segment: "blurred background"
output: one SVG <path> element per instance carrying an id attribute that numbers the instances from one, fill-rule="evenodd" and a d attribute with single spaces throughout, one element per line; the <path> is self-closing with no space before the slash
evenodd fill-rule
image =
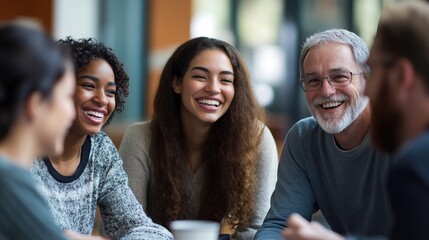
<path id="1" fill-rule="evenodd" d="M 70 36 L 74 38 L 93 37 L 112 48 L 124 64 L 130 77 L 130 94 L 123 112 L 116 115 L 113 121 L 105 130 L 118 148 L 127 125 L 133 122 L 150 119 L 153 111 L 152 103 L 158 84 L 158 80 L 164 64 L 178 45 L 191 38 L 201 36 L 214 37 L 229 42 L 240 51 L 249 68 L 254 89 L 260 104 L 267 110 L 268 124 L 276 140 L 279 152 L 288 129 L 299 119 L 310 115 L 306 106 L 304 94 L 299 84 L 298 60 L 301 46 L 307 37 L 313 33 L 331 28 L 344 28 L 355 32 L 371 45 L 381 10 L 384 5 L 396 0 L 165 0 L 0 0 L 0 21 L 11 20 L 21 21 L 41 27 L 51 34 L 56 40 Z M 320 213 L 314 215 L 313 219 L 327 226 Z M 98 220 L 94 228 L 94 233 L 98 234 Z"/>
<path id="2" fill-rule="evenodd" d="M 306 37 L 315 32 L 331 28 L 345 28 L 358 33 L 370 46 L 375 32 L 381 8 L 389 0 L 215 0 L 36 0 L 1 0 L 0 9 L 0 20 L 16 20 L 38 25 L 59 39 L 70 35 L 75 38 L 93 37 L 111 47 L 123 62 L 131 78 L 129 95 L 124 112 L 115 116 L 114 122 L 105 129 L 118 147 L 125 129 L 131 122 L 150 119 L 153 109 L 152 104 L 161 70 L 169 57 L 177 46 L 190 38 L 201 36 L 215 37 L 230 43 L 239 49 L 250 70 L 254 89 L 260 103 L 267 110 L 268 124 L 278 144 L 279 152 L 286 132 L 298 119 L 309 116 L 303 92 L 299 86 L 298 59 L 301 46 Z"/>

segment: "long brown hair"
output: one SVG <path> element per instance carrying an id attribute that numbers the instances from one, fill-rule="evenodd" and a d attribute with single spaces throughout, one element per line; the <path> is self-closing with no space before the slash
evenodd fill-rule
<path id="1" fill-rule="evenodd" d="M 264 111 L 259 105 L 253 93 L 247 69 L 237 50 L 228 43 L 212 38 L 200 37 L 188 41 L 179 46 L 167 62 L 162 72 L 161 77 L 154 104 L 154 114 L 151 126 L 151 132 L 150 157 L 155 177 L 151 192 L 156 194 L 149 196 L 148 204 L 148 213 L 154 221 L 165 226 L 172 220 L 184 218 L 184 212 L 187 197 L 184 190 L 184 179 L 183 172 L 187 165 L 187 156 L 180 113 L 181 105 L 180 95 L 175 93 L 172 88 L 172 82 L 175 77 L 181 82 L 192 60 L 201 52 L 208 49 L 218 49 L 224 52 L 229 58 L 233 67 L 235 94 L 230 107 L 224 115 L 212 125 L 202 154 L 205 158 L 205 180 L 201 197 L 202 207 L 199 213 L 199 219 L 219 221 L 226 216 L 229 224 L 239 227 L 246 227 L 254 210 L 254 200 L 256 185 L 256 168 L 259 151 L 259 145 L 265 119 Z"/>

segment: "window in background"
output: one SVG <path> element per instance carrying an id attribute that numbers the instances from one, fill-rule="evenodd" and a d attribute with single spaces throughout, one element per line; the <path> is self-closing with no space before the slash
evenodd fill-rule
<path id="1" fill-rule="evenodd" d="M 375 33 L 380 15 L 382 0 L 377 1 L 371 0 L 354 0 L 354 16 L 353 20 L 356 31 L 364 40 L 368 45 L 372 44 Z"/>
<path id="2" fill-rule="evenodd" d="M 130 78 L 129 93 L 123 113 L 115 115 L 113 123 L 126 124 L 132 122 L 141 120 L 145 111 L 145 80 L 147 73 L 147 42 L 146 31 L 147 1 L 133 0 L 124 1 L 108 0 L 100 1 L 100 23 L 99 28 L 100 40 L 113 49 L 115 53 L 124 65 Z"/>
<path id="3" fill-rule="evenodd" d="M 53 36 L 57 39 L 61 39 L 71 35 L 74 38 L 84 38 L 91 37 L 98 38 L 99 16 L 99 0 L 75 0 L 71 1 L 67 0 L 56 0 L 52 3 L 54 4 L 53 19 Z"/>
<path id="4" fill-rule="evenodd" d="M 231 26 L 231 2 L 228 0 L 219 0 L 215 1 L 209 0 L 192 0 L 192 13 L 190 30 L 191 38 L 199 37 L 202 36 L 216 38 L 227 42 L 233 45 L 235 41 Z"/>
<path id="5" fill-rule="evenodd" d="M 267 109 L 274 112 L 280 110 L 275 108 L 275 101 L 278 97 L 280 93 L 275 91 L 284 83 L 286 72 L 286 53 L 279 43 L 283 11 L 283 0 L 272 0 L 268 2 L 264 0 L 239 1 L 237 18 L 238 24 L 238 29 L 239 49 L 248 64 L 255 92 L 258 100 L 261 105 Z"/>

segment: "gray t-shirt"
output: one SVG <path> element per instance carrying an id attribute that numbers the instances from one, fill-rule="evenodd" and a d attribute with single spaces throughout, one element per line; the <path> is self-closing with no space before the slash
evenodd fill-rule
<path id="1" fill-rule="evenodd" d="M 34 181 L 29 171 L 13 164 L 7 160 L 0 157 L 0 239 L 26 240 L 31 239 L 66 239 L 60 229 L 53 220 L 52 216 L 46 203 L 36 188 Z"/>
<path id="2" fill-rule="evenodd" d="M 278 181 L 271 199 L 271 207 L 261 227 L 256 235 L 255 239 L 282 239 L 281 232 L 287 225 L 286 220 L 291 213 L 295 212 L 300 214 L 309 220 L 316 211 L 321 210 L 332 230 L 342 234 L 388 235 L 392 222 L 392 217 L 389 205 L 386 186 L 387 182 L 387 176 L 391 163 L 390 157 L 374 149 L 368 133 L 358 146 L 351 150 L 346 151 L 342 150 L 337 146 L 334 136 L 323 131 L 312 116 L 298 122 L 291 128 L 286 137 L 281 155 L 278 173 Z"/>
<path id="3" fill-rule="evenodd" d="M 48 159 L 39 159 L 35 161 L 31 169 L 33 176 L 40 184 L 41 193 L 48 202 L 56 222 L 63 229 L 73 230 L 82 234 L 90 234 L 93 228 L 96 214 L 96 207 L 99 206 L 105 230 L 108 236 L 114 239 L 172 239 L 172 235 L 163 227 L 154 223 L 146 215 L 128 186 L 127 176 L 122 166 L 122 161 L 115 147 L 109 138 L 103 131 L 96 135 L 88 136 L 82 148 L 81 161 L 73 176 L 63 176 L 54 169 Z"/>
<path id="4" fill-rule="evenodd" d="M 150 122 L 139 122 L 129 126 L 123 138 L 119 151 L 124 161 L 124 168 L 129 177 L 130 186 L 139 201 L 143 206 L 147 210 L 148 194 L 156 194 L 147 192 L 150 190 L 149 184 L 156 184 L 153 180 L 151 161 L 149 161 L 150 127 Z M 264 127 L 262 139 L 260 145 L 260 150 L 256 177 L 258 186 L 256 192 L 256 210 L 250 220 L 250 225 L 245 229 L 241 230 L 233 237 L 239 239 L 252 239 L 257 230 L 260 226 L 269 208 L 269 200 L 275 185 L 278 162 L 278 157 L 277 150 L 274 139 L 270 131 L 267 127 L 263 126 Z M 204 172 L 201 168 L 194 173 L 189 168 L 185 174 L 187 183 L 186 190 L 190 197 L 187 204 L 187 219 L 193 219 L 197 218 L 201 204 L 201 195 L 204 179 Z"/>

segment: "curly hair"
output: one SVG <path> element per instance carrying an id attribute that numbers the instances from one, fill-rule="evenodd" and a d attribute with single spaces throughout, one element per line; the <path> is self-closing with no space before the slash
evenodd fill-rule
<path id="1" fill-rule="evenodd" d="M 107 121 L 104 126 L 108 125 L 116 112 L 121 112 L 124 108 L 125 100 L 129 93 L 129 77 L 125 70 L 122 61 L 121 63 L 115 54 L 114 54 L 112 49 L 105 46 L 105 45 L 93 38 L 86 38 L 75 40 L 69 36 L 65 39 L 58 40 L 59 46 L 69 51 L 72 58 L 76 75 L 83 70 L 96 58 L 104 59 L 109 63 L 114 73 L 117 92 L 115 97 L 116 105 L 115 109 Z"/>
<path id="2" fill-rule="evenodd" d="M 200 209 L 199 219 L 219 221 L 225 217 L 230 225 L 241 228 L 248 226 L 250 217 L 254 210 L 254 203 L 256 187 L 255 175 L 262 130 L 261 123 L 265 123 L 265 114 L 255 98 L 251 85 L 247 69 L 237 50 L 227 43 L 216 39 L 200 37 L 188 41 L 179 46 L 167 62 L 162 72 L 159 86 L 155 97 L 154 108 L 154 113 L 151 125 L 151 141 L 149 154 L 154 171 L 155 180 L 151 191 L 158 193 L 148 196 L 148 213 L 154 221 L 165 226 L 172 220 L 183 218 L 187 208 L 186 203 L 189 197 L 184 190 L 184 182 L 183 170 L 186 166 L 187 158 L 181 116 L 181 97 L 172 90 L 172 82 L 174 78 L 181 82 L 192 60 L 203 51 L 211 49 L 218 49 L 225 53 L 230 59 L 234 74 L 234 83 L 235 94 L 230 107 L 227 111 L 219 120 L 212 124 L 202 155 L 206 156 L 205 163 L 205 178 L 201 200 L 204 207 Z"/>

